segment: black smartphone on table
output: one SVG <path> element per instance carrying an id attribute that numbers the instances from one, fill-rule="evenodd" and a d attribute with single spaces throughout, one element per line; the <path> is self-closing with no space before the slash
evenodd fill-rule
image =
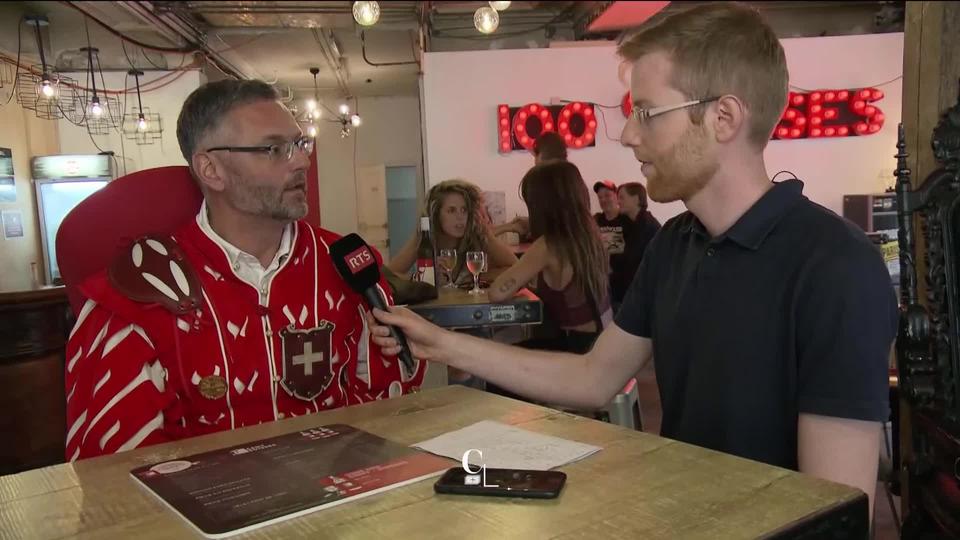
<path id="1" fill-rule="evenodd" d="M 451 468 L 434 484 L 435 493 L 527 498 L 550 499 L 558 497 L 566 481 L 566 474 L 559 471 L 545 471 L 489 468 L 475 474 L 469 473 L 462 468 Z"/>

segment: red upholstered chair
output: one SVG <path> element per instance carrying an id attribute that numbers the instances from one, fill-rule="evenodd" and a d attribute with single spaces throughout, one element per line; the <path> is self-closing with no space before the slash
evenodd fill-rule
<path id="1" fill-rule="evenodd" d="M 149 234 L 168 234 L 197 215 L 203 199 L 202 195 L 186 166 L 171 166 L 140 171 L 118 178 L 80 203 L 63 220 L 56 237 L 56 255 L 63 281 L 74 313 L 78 314 L 85 300 L 76 288 L 90 276 L 107 267 L 120 250 L 137 238 Z"/>

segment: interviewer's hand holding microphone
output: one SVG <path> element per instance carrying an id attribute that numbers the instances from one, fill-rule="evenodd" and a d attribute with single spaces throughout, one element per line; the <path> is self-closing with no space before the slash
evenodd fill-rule
<path id="1" fill-rule="evenodd" d="M 399 354 L 402 348 L 401 344 L 391 335 L 389 325 L 398 329 L 404 334 L 412 356 L 418 359 L 449 364 L 451 347 L 447 343 L 453 334 L 427 321 L 408 309 L 401 307 L 391 306 L 387 312 L 376 307 L 368 313 L 368 322 L 373 342 L 380 346 L 384 355 L 393 356 Z"/>
<path id="2" fill-rule="evenodd" d="M 445 355 L 443 351 L 451 351 L 452 347 L 447 348 L 444 343 L 450 340 L 453 334 L 443 330 L 404 308 L 388 307 L 378 285 L 380 274 L 372 250 L 357 234 L 349 234 L 330 245 L 330 252 L 337 271 L 349 286 L 365 298 L 370 309 L 367 316 L 372 338 L 385 354 L 391 356 L 398 355 L 408 378 L 415 372 L 415 358 L 421 360 L 448 363 L 450 355 Z"/>

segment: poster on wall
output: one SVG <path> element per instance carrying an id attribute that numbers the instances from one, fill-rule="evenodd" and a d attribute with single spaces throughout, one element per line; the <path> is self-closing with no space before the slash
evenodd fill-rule
<path id="1" fill-rule="evenodd" d="M 3 230 L 5 239 L 24 237 L 22 213 L 19 211 L 2 211 L 0 214 L 0 221 L 2 221 Z"/>
<path id="2" fill-rule="evenodd" d="M 7 148 L 0 148 L 0 203 L 11 203 L 16 202 L 16 189 L 13 166 L 12 153 L 11 149 Z"/>
<path id="3" fill-rule="evenodd" d="M 483 191 L 482 195 L 486 211 L 493 225 L 499 225 L 506 222 L 505 196 L 505 192 L 501 191 Z"/>

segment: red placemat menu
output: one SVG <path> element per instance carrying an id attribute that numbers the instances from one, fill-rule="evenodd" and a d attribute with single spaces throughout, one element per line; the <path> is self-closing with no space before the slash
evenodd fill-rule
<path id="1" fill-rule="evenodd" d="M 311 429 L 138 468 L 131 471 L 132 476 L 206 536 L 212 538 L 225 537 L 431 477 L 455 465 L 452 461 L 395 443 L 347 425 L 336 424 Z"/>

